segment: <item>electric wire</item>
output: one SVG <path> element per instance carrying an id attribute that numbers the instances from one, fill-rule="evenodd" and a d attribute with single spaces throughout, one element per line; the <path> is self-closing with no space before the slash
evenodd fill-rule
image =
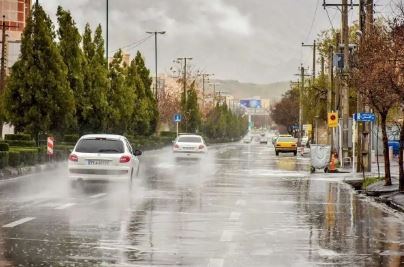
<path id="1" fill-rule="evenodd" d="M 144 38 L 136 41 L 127 45 L 121 47 L 110 52 L 112 52 L 112 53 L 116 52 L 120 49 L 125 49 L 130 50 L 140 45 L 153 36 L 151 35 L 149 35 Z"/>
<path id="2" fill-rule="evenodd" d="M 315 11 L 313 17 L 311 24 L 310 29 L 306 37 L 305 41 L 307 42 L 307 41 L 310 36 L 312 32 L 313 28 L 316 18 L 319 5 L 320 1 L 321 0 L 317 0 Z"/>
<path id="3" fill-rule="evenodd" d="M 331 19 L 327 8 L 325 10 L 330 23 L 332 30 L 335 31 L 335 28 L 334 27 Z"/>

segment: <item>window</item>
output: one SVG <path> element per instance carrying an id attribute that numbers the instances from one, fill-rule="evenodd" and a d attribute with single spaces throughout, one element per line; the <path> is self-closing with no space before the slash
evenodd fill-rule
<path id="1" fill-rule="evenodd" d="M 179 137 L 178 142 L 189 143 L 202 143 L 202 139 L 200 137 L 184 136 L 183 137 Z"/>
<path id="2" fill-rule="evenodd" d="M 99 138 L 91 138 L 87 139 L 88 138 L 80 140 L 75 150 L 76 152 L 87 153 L 100 153 L 117 154 L 124 153 L 124 145 L 122 141 L 120 140 L 115 139 Z"/>

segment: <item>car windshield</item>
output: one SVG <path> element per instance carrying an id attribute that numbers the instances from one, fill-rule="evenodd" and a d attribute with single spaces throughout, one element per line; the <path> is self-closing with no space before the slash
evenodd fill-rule
<path id="1" fill-rule="evenodd" d="M 279 142 L 296 142 L 295 138 L 291 137 L 280 137 L 276 140 Z"/>
<path id="2" fill-rule="evenodd" d="M 93 138 L 89 139 L 84 139 L 80 140 L 75 150 L 76 152 L 87 153 L 100 153 L 117 154 L 124 153 L 124 146 L 122 141 L 120 140 L 115 139 L 99 138 Z"/>
<path id="3" fill-rule="evenodd" d="M 179 137 L 178 142 L 183 143 L 202 143 L 202 141 L 200 137 L 185 136 L 183 137 Z"/>

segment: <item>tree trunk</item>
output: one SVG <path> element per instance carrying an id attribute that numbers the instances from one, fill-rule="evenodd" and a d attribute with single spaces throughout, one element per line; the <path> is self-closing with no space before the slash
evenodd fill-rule
<path id="1" fill-rule="evenodd" d="M 399 160 L 399 191 L 403 193 L 404 191 L 404 168 L 403 164 L 404 160 L 404 151 L 403 153 L 404 147 L 404 120 L 403 120 L 400 133 L 400 141 Z"/>
<path id="2" fill-rule="evenodd" d="M 381 122 L 383 141 L 383 153 L 384 157 L 385 181 L 385 186 L 388 186 L 392 184 L 391 181 L 390 167 L 389 150 L 388 145 L 387 128 L 386 126 L 387 114 L 383 113 L 379 115 L 381 115 Z"/>

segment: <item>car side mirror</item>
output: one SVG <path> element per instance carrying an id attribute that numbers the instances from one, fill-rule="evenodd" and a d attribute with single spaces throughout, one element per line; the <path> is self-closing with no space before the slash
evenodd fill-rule
<path id="1" fill-rule="evenodd" d="M 138 150 L 135 150 L 134 153 L 135 156 L 141 156 L 142 155 L 142 151 Z"/>

